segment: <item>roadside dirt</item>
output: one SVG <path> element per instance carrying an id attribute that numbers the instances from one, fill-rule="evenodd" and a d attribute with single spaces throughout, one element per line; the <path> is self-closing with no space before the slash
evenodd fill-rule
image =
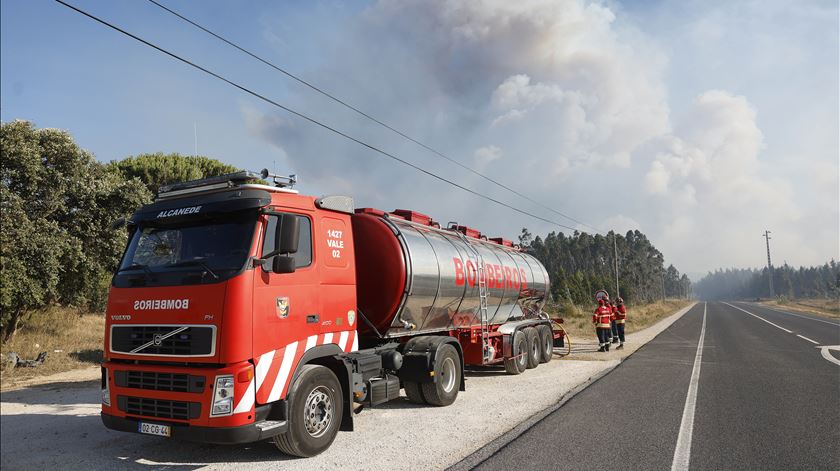
<path id="1" fill-rule="evenodd" d="M 80 382 L 96 380 L 100 379 L 101 373 L 100 366 L 89 366 L 91 367 L 82 368 L 63 372 L 45 376 L 38 376 L 16 381 L 14 384 L 3 386 L 2 393 L 43 385 Z"/>
<path id="2" fill-rule="evenodd" d="M 508 376 L 499 368 L 474 369 L 467 372 L 467 389 L 452 406 L 441 408 L 413 405 L 403 398 L 375 409 L 366 409 L 355 418 L 356 432 L 341 433 L 328 451 L 314 458 L 303 460 L 283 456 L 268 442 L 239 446 L 218 446 L 195 444 L 106 430 L 100 422 L 98 370 L 88 369 L 74 372 L 78 381 L 66 376 L 62 381 L 28 387 L 0 394 L 0 438 L 3 451 L 0 464 L 4 470 L 27 469 L 187 469 L 288 469 L 303 470 L 326 469 L 442 469 L 457 462 L 534 414 L 560 401 L 569 391 L 603 371 L 617 365 L 621 359 L 663 330 L 688 309 L 684 309 L 652 327 L 630 335 L 626 350 L 604 354 L 587 352 L 587 343 L 578 343 L 571 358 L 556 359 L 518 376 Z M 574 358 L 591 356 L 600 361 L 582 361 Z M 85 380 L 94 372 L 93 380 Z"/>

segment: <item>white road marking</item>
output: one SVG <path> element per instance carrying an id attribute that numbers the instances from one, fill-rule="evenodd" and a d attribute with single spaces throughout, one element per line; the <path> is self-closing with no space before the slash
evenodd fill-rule
<path id="1" fill-rule="evenodd" d="M 671 469 L 673 471 L 687 471 L 689 468 L 694 419 L 699 381 L 706 324 L 706 317 L 707 303 L 704 303 L 704 312 L 700 335 L 693 368 L 689 385 L 674 456 Z"/>
<path id="2" fill-rule="evenodd" d="M 819 319 L 790 312 L 784 311 L 766 306 L 760 306 L 766 309 L 776 312 L 801 318 L 819 322 L 828 324 L 836 327 L 840 327 L 840 324 L 821 319 Z"/>
<path id="3" fill-rule="evenodd" d="M 788 333 L 793 333 L 792 331 L 778 325 L 761 317 L 756 315 L 737 306 L 724 302 L 723 304 L 725 304 L 729 306 L 742 311 L 757 318 L 782 330 Z"/>
<path id="4" fill-rule="evenodd" d="M 797 337 L 799 337 L 814 344 L 819 344 L 819 342 L 817 342 L 811 339 L 806 337 L 799 334 L 797 334 Z"/>
<path id="5" fill-rule="evenodd" d="M 833 346 L 825 346 L 815 347 L 821 349 L 821 353 L 824 358 L 829 361 L 835 364 L 840 365 L 840 360 L 839 360 L 829 353 L 829 350 L 833 350 L 840 351 L 840 345 Z"/>

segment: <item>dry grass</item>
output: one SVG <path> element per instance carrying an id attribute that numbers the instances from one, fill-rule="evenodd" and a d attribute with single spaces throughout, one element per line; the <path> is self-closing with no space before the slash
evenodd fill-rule
<path id="1" fill-rule="evenodd" d="M 33 313 L 31 320 L 15 334 L 11 340 L 2 344 L 2 377 L 0 387 L 4 389 L 30 379 L 99 364 L 102 358 L 103 339 L 105 319 L 103 314 L 80 313 L 76 310 L 58 307 L 53 307 Z M 24 359 L 34 359 L 39 353 L 44 351 L 49 352 L 46 361 L 38 367 L 30 368 L 11 368 L 7 353 L 14 352 Z"/>
<path id="2" fill-rule="evenodd" d="M 669 299 L 664 301 L 659 301 L 641 306 L 627 305 L 627 320 L 625 328 L 628 334 L 645 328 L 672 314 L 691 303 L 688 299 Z M 595 334 L 592 324 L 592 314 L 597 306 L 593 305 L 585 308 L 566 303 L 557 305 L 549 305 L 544 309 L 553 318 L 560 317 L 564 319 L 564 328 L 572 337 L 589 336 L 594 338 Z"/>
<path id="3" fill-rule="evenodd" d="M 815 314 L 832 318 L 840 318 L 840 303 L 837 299 L 823 298 L 814 298 L 792 299 L 781 298 L 777 300 L 772 300 L 762 301 L 762 303 L 772 307 L 777 307 L 789 310 Z"/>

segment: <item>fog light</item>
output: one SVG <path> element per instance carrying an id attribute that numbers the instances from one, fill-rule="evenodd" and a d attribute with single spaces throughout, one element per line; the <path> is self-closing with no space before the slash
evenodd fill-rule
<path id="1" fill-rule="evenodd" d="M 213 404 L 210 413 L 211 417 L 227 416 L 231 414 L 233 409 L 234 383 L 233 375 L 224 375 L 222 376 L 217 376 L 215 380 Z"/>

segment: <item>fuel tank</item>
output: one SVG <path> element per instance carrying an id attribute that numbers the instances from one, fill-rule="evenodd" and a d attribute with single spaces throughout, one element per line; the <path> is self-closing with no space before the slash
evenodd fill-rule
<path id="1" fill-rule="evenodd" d="M 427 217 L 404 218 L 376 210 L 360 209 L 352 218 L 357 274 L 357 302 L 360 315 L 359 330 L 361 338 L 382 337 L 397 337 L 476 326 L 481 324 L 479 266 L 483 266 L 487 299 L 487 318 L 490 324 L 501 324 L 512 319 L 534 317 L 538 315 L 545 302 L 549 284 L 548 274 L 542 264 L 533 257 L 512 247 L 466 235 L 470 230 L 440 229 Z"/>

